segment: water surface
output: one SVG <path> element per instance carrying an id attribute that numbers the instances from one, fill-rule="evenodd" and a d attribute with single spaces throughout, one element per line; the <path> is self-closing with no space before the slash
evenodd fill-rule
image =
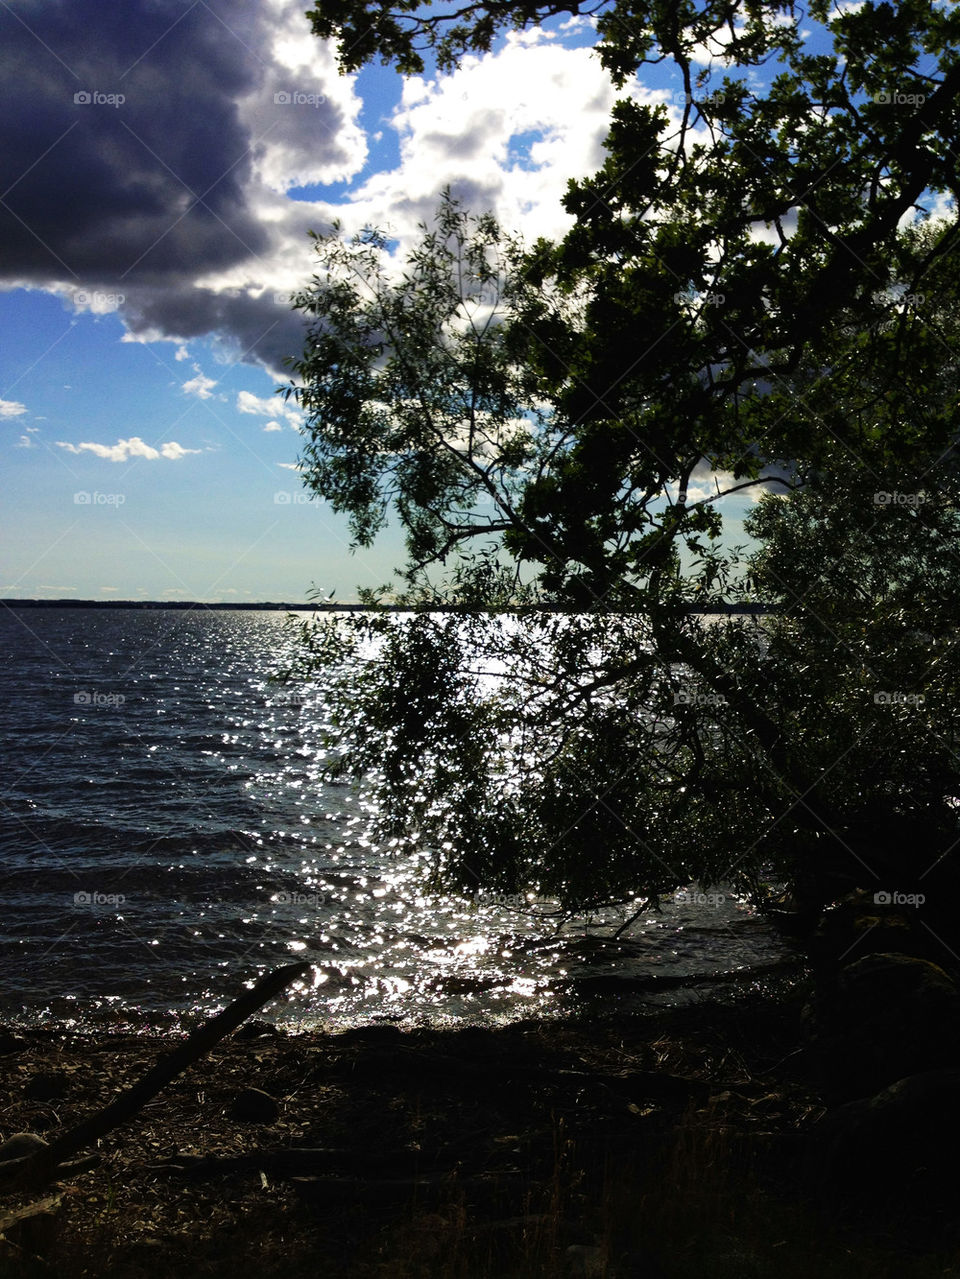
<path id="1" fill-rule="evenodd" d="M 5 751 L 0 800 L 0 867 L 5 905 L 0 943 L 0 1018 L 134 1027 L 175 1026 L 199 1011 L 221 1005 L 261 972 L 297 958 L 310 961 L 310 977 L 271 1015 L 301 1024 L 349 1025 L 373 1020 L 494 1022 L 576 1009 L 601 977 L 606 1004 L 702 999 L 710 986 L 679 987 L 673 979 L 771 964 L 786 955 L 782 943 L 744 901 L 729 893 L 683 897 L 638 920 L 624 939 L 611 940 L 613 917 L 573 921 L 557 936 L 555 922 L 529 915 L 514 900 L 473 902 L 424 894 L 422 868 L 415 857 L 392 858 L 363 839 L 364 816 L 352 788 L 320 779 L 325 708 L 319 694 L 291 695 L 267 680 L 292 641 L 282 612 L 79 609 L 17 609 L 0 614 L 0 735 Z"/>

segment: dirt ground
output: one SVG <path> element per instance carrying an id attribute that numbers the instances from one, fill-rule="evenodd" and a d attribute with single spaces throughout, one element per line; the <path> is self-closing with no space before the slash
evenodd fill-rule
<path id="1" fill-rule="evenodd" d="M 772 1275 L 942 1276 L 960 1274 L 948 1249 L 921 1252 L 897 1238 L 860 1240 L 813 1215 L 803 1199 L 804 1136 L 824 1111 L 796 1053 L 799 1001 L 746 992 L 727 1003 L 567 1021 L 521 1022 L 497 1029 L 401 1030 L 387 1024 L 333 1034 L 284 1035 L 264 1021 L 250 1021 L 172 1083 L 137 1116 L 99 1141 L 97 1166 L 40 1189 L 1 1185 L 0 1276 L 208 1276 L 324 1276 L 330 1279 L 470 1279 L 474 1276 L 604 1276 L 608 1279 Z M 31 1131 L 50 1141 L 138 1079 L 171 1044 L 139 1036 L 10 1029 L 0 1032 L 0 1136 Z M 50 1209 L 14 1223 L 10 1215 L 44 1197 Z"/>

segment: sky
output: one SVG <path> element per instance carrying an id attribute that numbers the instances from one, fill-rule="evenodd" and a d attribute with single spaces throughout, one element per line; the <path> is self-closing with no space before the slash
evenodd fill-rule
<path id="1" fill-rule="evenodd" d="M 303 349 L 304 322 L 288 301 L 315 270 L 309 230 L 385 228 L 403 255 L 447 184 L 470 209 L 494 211 L 504 227 L 530 238 L 562 235 L 571 222 L 559 203 L 568 179 L 597 170 L 615 91 L 592 49 L 594 30 L 581 18 L 503 37 L 485 57 L 468 57 L 452 74 L 408 78 L 380 65 L 346 77 L 337 72 L 335 48 L 311 35 L 302 0 L 54 0 L 0 0 L 0 108 L 5 137 L 0 159 L 0 462 L 4 473 L 0 542 L 0 597 L 301 602 L 312 589 L 346 602 L 387 580 L 404 555 L 395 524 L 370 548 L 351 552 L 346 520 L 306 492 L 296 467 L 303 441 L 298 411 L 275 392 L 289 378 L 282 361 Z M 625 91 L 678 109 L 674 84 L 657 68 Z M 724 513 L 735 533 L 747 500 L 729 499 Z"/>

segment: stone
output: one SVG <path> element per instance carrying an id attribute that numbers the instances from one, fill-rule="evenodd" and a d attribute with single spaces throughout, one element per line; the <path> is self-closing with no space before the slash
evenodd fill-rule
<path id="1" fill-rule="evenodd" d="M 812 962 L 823 972 L 833 972 L 870 954 L 885 953 L 901 953 L 936 960 L 930 943 L 930 933 L 919 925 L 916 910 L 898 909 L 875 901 L 873 894 L 855 893 L 823 913 L 809 944 Z"/>
<path id="2" fill-rule="evenodd" d="M 44 1102 L 63 1099 L 69 1089 L 70 1077 L 65 1071 L 44 1071 L 33 1076 L 27 1084 L 24 1090 L 24 1096 L 28 1099 Z"/>
<path id="3" fill-rule="evenodd" d="M 26 1038 L 5 1027 L 0 1027 L 0 1055 L 7 1055 L 20 1049 L 26 1046 Z"/>
<path id="4" fill-rule="evenodd" d="M 805 1021 L 812 1034 L 811 1053 L 823 1085 L 834 1101 L 866 1097 L 909 1075 L 953 1065 L 960 1056 L 960 989 L 939 965 L 919 957 L 893 953 L 867 955 L 839 971 L 834 989 L 823 994 L 814 1008 L 806 1010 Z"/>
<path id="5" fill-rule="evenodd" d="M 276 1122 L 280 1113 L 280 1107 L 276 1100 L 265 1091 L 255 1088 L 246 1088 L 238 1092 L 231 1103 L 229 1113 L 233 1119 L 244 1122 L 269 1124 Z"/>
<path id="6" fill-rule="evenodd" d="M 406 1042 L 408 1037 L 399 1027 L 391 1024 L 378 1024 L 352 1028 L 345 1032 L 339 1037 L 346 1045 L 355 1046 L 391 1047 Z"/>
<path id="7" fill-rule="evenodd" d="M 565 1275 L 570 1279 L 604 1279 L 607 1273 L 606 1252 L 600 1247 L 584 1245 L 570 1245 L 564 1253 Z"/>
<path id="8" fill-rule="evenodd" d="M 260 1018 L 250 1018 L 235 1032 L 233 1038 L 239 1041 L 248 1041 L 266 1037 L 275 1038 L 281 1037 L 282 1033 L 278 1027 Z"/>
<path id="9" fill-rule="evenodd" d="M 871 1097 L 849 1102 L 828 1112 L 811 1131 L 812 1142 L 807 1175 L 818 1196 L 836 1212 L 857 1211 L 883 1221 L 953 1217 L 955 1209 L 956 1185 L 956 1154 L 960 1141 L 960 1068 L 949 1068 L 923 1072 L 900 1080 Z"/>
<path id="10" fill-rule="evenodd" d="M 16 1159 L 29 1157 L 49 1144 L 36 1134 L 28 1132 L 21 1132 L 13 1135 L 0 1145 L 0 1163 Z"/>

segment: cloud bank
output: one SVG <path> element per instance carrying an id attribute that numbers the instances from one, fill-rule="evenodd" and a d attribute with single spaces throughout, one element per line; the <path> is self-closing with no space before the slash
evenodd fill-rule
<path id="1" fill-rule="evenodd" d="M 28 286 L 58 292 L 75 311 L 119 313 L 130 340 L 170 339 L 181 345 L 175 358 L 188 358 L 182 343 L 214 335 L 229 356 L 279 373 L 284 357 L 301 351 L 305 324 L 288 299 L 313 273 L 308 230 L 327 231 L 337 216 L 349 232 L 367 225 L 387 226 L 403 248 L 431 216 L 444 184 L 477 211 L 492 209 L 507 229 L 559 235 L 569 223 L 559 204 L 568 176 L 593 172 L 604 160 L 601 145 L 616 93 L 588 47 L 566 47 L 585 34 L 513 33 L 495 54 L 469 58 L 450 76 L 406 81 L 397 110 L 372 126 L 396 134 L 400 162 L 367 175 L 372 140 L 365 136 L 355 78 L 338 75 L 332 48 L 312 37 L 298 0 L 126 0 L 122 20 L 101 0 L 26 0 L 18 6 L 0 5 L 0 105 L 8 128 L 0 160 L 0 287 Z M 205 399 L 213 383 L 201 374 L 182 383 L 184 392 Z M 295 198 L 335 183 L 349 184 L 335 199 Z"/>

